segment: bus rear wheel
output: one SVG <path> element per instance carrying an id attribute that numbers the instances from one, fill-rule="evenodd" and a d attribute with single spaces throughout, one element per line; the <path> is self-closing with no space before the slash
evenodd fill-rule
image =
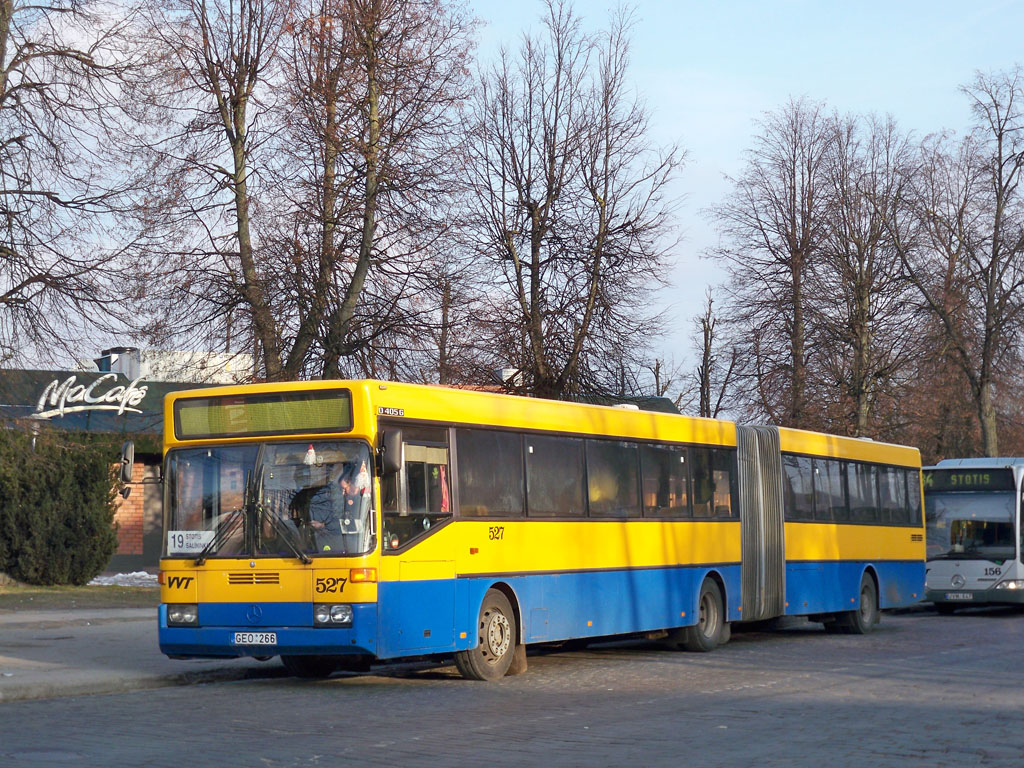
<path id="1" fill-rule="evenodd" d="M 695 625 L 683 628 L 678 634 L 677 646 L 684 650 L 694 652 L 709 652 L 728 640 L 727 628 L 721 590 L 716 582 L 709 578 L 702 584 L 698 601 L 698 621 Z"/>
<path id="2" fill-rule="evenodd" d="M 859 603 L 856 609 L 839 614 L 832 625 L 833 631 L 840 634 L 868 634 L 879 620 L 877 592 L 873 578 L 866 572 L 862 577 L 859 593 Z"/>
<path id="3" fill-rule="evenodd" d="M 282 655 L 281 660 L 285 668 L 291 675 L 302 678 L 325 678 L 338 669 L 338 660 L 330 656 L 321 656 L 317 655 L 301 656 Z"/>
<path id="4" fill-rule="evenodd" d="M 499 590 L 489 589 L 485 595 L 481 607 L 478 620 L 478 634 L 476 647 L 455 654 L 455 663 L 458 670 L 463 677 L 470 680 L 491 681 L 499 679 L 508 672 L 517 650 L 517 631 L 515 615 L 507 598 Z"/>

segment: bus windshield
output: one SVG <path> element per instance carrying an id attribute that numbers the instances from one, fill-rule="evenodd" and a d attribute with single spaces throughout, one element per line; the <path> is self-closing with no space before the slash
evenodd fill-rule
<path id="1" fill-rule="evenodd" d="M 1012 559 L 1016 556 L 1014 530 L 1015 494 L 1012 490 L 986 492 L 938 492 L 925 494 L 925 510 L 927 530 L 927 547 L 928 559 L 972 559 L 1003 560 Z"/>
<path id="2" fill-rule="evenodd" d="M 322 441 L 298 443 L 258 443 L 174 450 L 168 454 L 166 475 L 167 497 L 165 555 L 188 557 L 217 557 L 341 555 L 362 554 L 373 550 L 371 490 L 372 463 L 367 444 L 354 441 Z"/>

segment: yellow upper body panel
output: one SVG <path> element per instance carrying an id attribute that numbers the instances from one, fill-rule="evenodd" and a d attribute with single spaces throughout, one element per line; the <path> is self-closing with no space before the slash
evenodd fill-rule
<path id="1" fill-rule="evenodd" d="M 204 440 L 179 440 L 174 433 L 173 404 L 181 398 L 234 396 L 344 388 L 351 390 L 353 409 L 352 436 L 374 440 L 377 416 L 392 417 L 402 421 L 446 423 L 618 437 L 646 440 L 730 446 L 736 446 L 736 425 L 731 422 L 659 413 L 433 386 L 366 380 L 351 381 L 316 381 L 227 386 L 170 393 L 165 400 L 164 447 L 222 443 L 224 438 Z M 230 438 L 234 441 L 267 440 L 266 436 Z M 296 434 L 286 438 L 298 440 L 324 436 Z"/>
<path id="2" fill-rule="evenodd" d="M 847 437 L 787 428 L 779 428 L 781 452 L 864 461 L 914 468 L 920 468 L 921 464 L 919 449 L 910 447 L 873 441 L 868 439 Z"/>
<path id="3" fill-rule="evenodd" d="M 881 526 L 877 525 L 794 522 L 786 522 L 785 527 L 785 555 L 787 561 L 860 561 L 875 560 L 890 561 L 923 560 L 926 553 L 922 526 Z"/>
<path id="4" fill-rule="evenodd" d="M 736 446 L 736 426 L 733 422 L 669 414 L 433 386 L 368 380 L 336 381 L 329 380 L 225 386 L 171 393 L 165 399 L 165 449 L 181 444 L 224 443 L 224 439 L 178 441 L 173 428 L 173 405 L 181 398 L 249 395 L 345 388 L 352 392 L 353 416 L 352 435 L 373 440 L 378 416 L 404 421 L 445 423 L 616 437 L 644 440 L 715 445 L 731 447 Z M 920 455 L 917 448 L 780 427 L 781 450 L 785 452 L 885 463 L 908 467 L 920 467 Z M 266 436 L 232 438 L 239 441 L 265 440 Z M 318 436 L 297 434 L 288 438 L 305 439 Z"/>
<path id="5" fill-rule="evenodd" d="M 461 521 L 448 525 L 406 552 L 386 555 L 380 561 L 381 581 L 396 581 L 503 573 L 516 574 L 739 563 L 740 557 L 740 525 L 738 521 L 648 521 L 545 521 L 541 520 Z"/>

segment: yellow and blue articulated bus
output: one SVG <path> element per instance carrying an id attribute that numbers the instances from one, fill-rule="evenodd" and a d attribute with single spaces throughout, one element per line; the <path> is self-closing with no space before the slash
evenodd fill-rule
<path id="1" fill-rule="evenodd" d="M 650 412 L 379 381 L 322 381 L 225 387 L 170 394 L 165 402 L 164 549 L 161 565 L 160 648 L 171 657 L 280 656 L 287 669 L 299 676 L 324 676 L 343 668 L 364 668 L 374 660 L 453 655 L 460 673 L 471 679 L 490 679 L 525 671 L 527 644 L 628 634 L 659 637 L 676 647 L 705 652 L 728 640 L 731 622 L 806 615 L 837 632 L 868 633 L 883 610 L 915 602 L 922 597 L 925 553 L 918 450 L 807 432 Z"/>

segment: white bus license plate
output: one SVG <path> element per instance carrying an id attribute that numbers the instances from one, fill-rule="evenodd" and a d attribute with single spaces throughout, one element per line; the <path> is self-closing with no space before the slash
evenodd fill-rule
<path id="1" fill-rule="evenodd" d="M 946 600 L 958 600 L 965 601 L 973 600 L 973 594 L 969 592 L 948 592 L 944 594 Z"/>
<path id="2" fill-rule="evenodd" d="M 234 632 L 234 644 L 239 645 L 276 645 L 278 640 L 275 632 Z"/>

